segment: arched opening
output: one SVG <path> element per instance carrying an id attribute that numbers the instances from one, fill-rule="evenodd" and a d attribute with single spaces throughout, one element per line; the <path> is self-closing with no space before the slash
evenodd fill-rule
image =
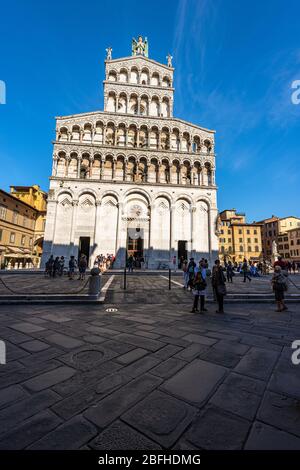
<path id="1" fill-rule="evenodd" d="M 137 145 L 137 129 L 135 125 L 130 125 L 128 132 L 128 147 L 135 148 Z"/>
<path id="2" fill-rule="evenodd" d="M 159 115 L 160 108 L 159 104 L 159 100 L 158 97 L 154 96 L 153 98 L 152 96 L 150 107 L 150 113 L 149 111 L 150 116 L 154 116 L 158 117 Z"/>
<path id="3" fill-rule="evenodd" d="M 117 80 L 117 76 L 116 72 L 112 70 L 112 71 L 109 72 L 108 79 L 110 81 L 116 82 Z"/>
<path id="4" fill-rule="evenodd" d="M 122 156 L 118 156 L 117 159 L 115 171 L 115 175 L 114 179 L 118 181 L 123 181 L 124 179 L 124 174 L 125 166 L 124 157 Z"/>
<path id="5" fill-rule="evenodd" d="M 103 143 L 103 123 L 101 121 L 97 121 L 96 123 L 95 130 L 94 138 L 94 142 L 97 142 L 101 144 Z"/>
<path id="6" fill-rule="evenodd" d="M 126 129 L 124 124 L 120 124 L 118 128 L 117 135 L 117 145 L 123 147 L 125 146 L 126 142 Z"/>
<path id="7" fill-rule="evenodd" d="M 150 148 L 154 149 L 158 149 L 158 129 L 157 127 L 153 127 L 151 128 L 150 137 Z"/>
<path id="8" fill-rule="evenodd" d="M 107 111 L 111 112 L 115 112 L 116 110 L 116 94 L 113 92 L 109 92 L 107 103 Z"/>
<path id="9" fill-rule="evenodd" d="M 127 83 L 128 81 L 128 73 L 126 69 L 121 69 L 120 72 L 119 77 L 119 81 L 122 82 Z"/>
<path id="10" fill-rule="evenodd" d="M 161 132 L 161 148 L 164 150 L 168 150 L 170 147 L 169 131 L 168 128 L 164 127 Z"/>
<path id="11" fill-rule="evenodd" d="M 176 129 L 173 129 L 171 136 L 171 150 L 174 150 L 179 151 L 180 149 L 180 145 L 179 130 L 175 128 Z"/>
<path id="12" fill-rule="evenodd" d="M 139 144 L 140 148 L 147 148 L 148 146 L 148 130 L 146 126 L 141 126 L 139 134 L 140 134 L 139 139 Z"/>
<path id="13" fill-rule="evenodd" d="M 149 102 L 148 97 L 147 95 L 143 95 L 141 96 L 140 107 L 140 114 L 144 116 L 148 115 L 149 111 Z"/>
<path id="14" fill-rule="evenodd" d="M 113 157 L 111 156 L 106 156 L 105 159 L 103 167 L 103 174 L 102 176 L 104 180 L 112 180 L 113 164 Z"/>
<path id="15" fill-rule="evenodd" d="M 168 76 L 164 76 L 162 82 L 162 86 L 165 87 L 169 87 L 171 86 L 171 82 L 169 77 Z"/>
<path id="16" fill-rule="evenodd" d="M 72 132 L 71 139 L 73 141 L 79 141 L 80 139 L 80 127 L 78 125 L 74 125 L 72 128 Z"/>
<path id="17" fill-rule="evenodd" d="M 118 104 L 118 112 L 121 113 L 127 113 L 127 97 L 125 93 L 121 93 L 119 97 Z"/>
<path id="18" fill-rule="evenodd" d="M 88 123 L 84 125 L 83 132 L 83 136 L 82 141 L 89 142 L 91 142 L 92 138 L 92 125 L 89 123 Z"/>
<path id="19" fill-rule="evenodd" d="M 156 72 L 155 71 L 152 75 L 151 80 L 151 85 L 154 86 L 159 86 L 159 82 L 160 82 L 159 78 L 159 74 Z"/>
<path id="20" fill-rule="evenodd" d="M 58 140 L 61 141 L 67 141 L 68 139 L 68 129 L 65 127 L 61 127 L 63 128 L 60 128 Z"/>
<path id="21" fill-rule="evenodd" d="M 170 111 L 169 98 L 165 97 L 164 97 L 162 101 L 161 111 L 161 115 L 164 117 L 169 117 L 170 115 Z"/>
<path id="22" fill-rule="evenodd" d="M 107 124 L 106 133 L 106 145 L 114 145 L 115 133 L 115 127 L 114 123 L 109 123 Z"/>
<path id="23" fill-rule="evenodd" d="M 129 104 L 129 108 L 128 110 L 129 114 L 133 114 L 136 115 L 138 111 L 138 104 L 137 95 L 133 94 L 130 97 Z"/>
<path id="24" fill-rule="evenodd" d="M 149 73 L 148 69 L 144 69 L 146 68 L 142 69 L 141 74 L 141 79 L 140 83 L 144 85 L 149 85 L 149 81 L 150 81 L 149 77 Z"/>
<path id="25" fill-rule="evenodd" d="M 130 78 L 130 83 L 138 84 L 139 80 L 138 82 L 138 69 L 134 67 L 131 69 Z"/>

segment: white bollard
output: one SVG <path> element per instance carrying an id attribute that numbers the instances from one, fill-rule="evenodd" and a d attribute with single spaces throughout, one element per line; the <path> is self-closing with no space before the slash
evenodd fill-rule
<path id="1" fill-rule="evenodd" d="M 99 268 L 92 268 L 90 272 L 89 285 L 89 295 L 98 296 L 99 296 L 101 289 L 101 278 L 100 274 L 101 272 Z"/>

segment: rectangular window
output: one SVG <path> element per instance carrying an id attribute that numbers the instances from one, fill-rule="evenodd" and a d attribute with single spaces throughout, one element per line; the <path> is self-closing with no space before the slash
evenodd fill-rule
<path id="1" fill-rule="evenodd" d="M 253 251 L 251 250 L 251 246 L 248 246 L 248 252 L 249 252 Z"/>
<path id="2" fill-rule="evenodd" d="M 254 241 L 256 242 L 254 243 L 258 243 L 258 239 L 256 237 Z"/>
<path id="3" fill-rule="evenodd" d="M 10 243 L 15 243 L 15 234 L 16 233 L 12 232 L 10 234 Z"/>
<path id="4" fill-rule="evenodd" d="M 240 228 L 239 230 L 239 234 L 242 234 L 242 230 Z"/>
<path id="5" fill-rule="evenodd" d="M 231 243 L 231 238 L 228 238 L 228 243 Z"/>
<path id="6" fill-rule="evenodd" d="M 241 238 L 239 238 L 239 243 L 243 243 L 243 239 Z"/>
<path id="7" fill-rule="evenodd" d="M 247 240 L 248 243 L 251 243 L 251 239 L 249 237 Z"/>
<path id="8" fill-rule="evenodd" d="M 258 252 L 259 252 L 259 247 L 257 246 L 255 246 L 255 251 Z"/>
<path id="9" fill-rule="evenodd" d="M 247 230 L 247 234 L 250 234 L 250 230 L 248 228 Z"/>
<path id="10" fill-rule="evenodd" d="M 13 211 L 13 216 L 12 223 L 17 224 L 18 222 L 18 216 L 19 212 L 16 210 Z"/>
<path id="11" fill-rule="evenodd" d="M 257 234 L 257 230 L 255 228 L 254 230 L 254 234 Z"/>
<path id="12" fill-rule="evenodd" d="M 2 239 L 3 230 L 1 229 L 0 229 L 0 242 Z"/>
<path id="13" fill-rule="evenodd" d="M 6 206 L 5 206 L 1 204 L 0 205 L 0 219 L 1 219 L 5 220 L 6 218 L 7 209 Z"/>
<path id="14" fill-rule="evenodd" d="M 21 240 L 21 244 L 24 246 L 25 245 L 26 237 L 25 235 L 22 235 Z"/>

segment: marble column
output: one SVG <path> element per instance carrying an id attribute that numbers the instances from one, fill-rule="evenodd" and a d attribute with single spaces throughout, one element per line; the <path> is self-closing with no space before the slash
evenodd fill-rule
<path id="1" fill-rule="evenodd" d="M 79 201 L 77 200 L 73 200 L 72 203 L 72 215 L 71 222 L 70 241 L 70 256 L 73 255 L 76 257 L 75 248 L 75 233 L 77 222 L 77 213 Z"/>
<path id="2" fill-rule="evenodd" d="M 101 219 L 100 221 L 101 215 L 101 202 L 100 200 L 96 200 L 95 205 L 96 205 L 95 216 L 94 237 L 94 242 L 92 254 L 93 256 L 93 260 L 90 259 L 90 266 L 92 267 L 96 256 L 99 254 L 100 245 L 101 227 Z"/>

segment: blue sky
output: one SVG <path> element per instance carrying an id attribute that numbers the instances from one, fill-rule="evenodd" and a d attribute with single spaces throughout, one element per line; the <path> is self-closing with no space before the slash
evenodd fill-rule
<path id="1" fill-rule="evenodd" d="M 149 41 L 149 57 L 165 63 L 168 51 L 172 52 L 175 71 L 175 98 L 174 115 L 216 131 L 218 202 L 219 209 L 232 208 L 245 212 L 249 221 L 262 219 L 271 215 L 300 215 L 299 200 L 300 166 L 300 107 L 291 103 L 291 82 L 300 79 L 300 3 L 296 1 L 263 0 L 175 0 L 77 1 L 18 1 L 12 0 L 1 6 L 0 80 L 5 80 L 7 91 L 7 103 L 0 106 L 0 156 L 2 163 L 0 187 L 7 190 L 10 185 L 40 184 L 44 189 L 48 189 L 55 124 L 54 116 L 99 110 L 103 110 L 103 88 L 105 48 L 110 45 L 113 49 L 113 58 L 130 55 L 131 38 L 139 34 L 146 35 Z"/>

